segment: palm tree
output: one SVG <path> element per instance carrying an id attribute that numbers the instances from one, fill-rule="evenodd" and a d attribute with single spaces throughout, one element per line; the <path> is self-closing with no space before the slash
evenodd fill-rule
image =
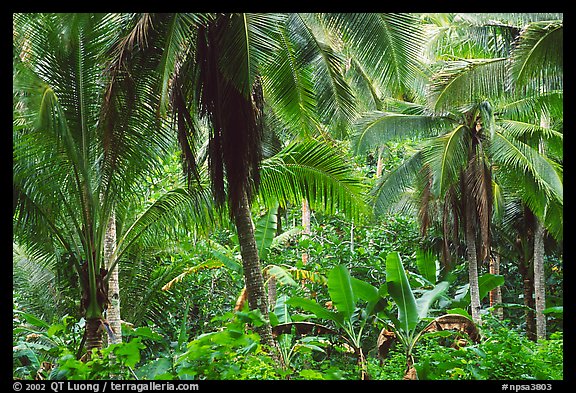
<path id="1" fill-rule="evenodd" d="M 386 40 L 404 35 L 404 42 L 410 42 L 410 36 L 391 25 L 390 21 L 409 22 L 410 17 L 403 15 L 392 16 L 281 14 L 166 14 L 162 15 L 138 15 L 133 23 L 133 33 L 121 40 L 119 54 L 144 53 L 142 57 L 156 61 L 152 69 L 161 101 L 157 107 L 159 115 L 172 113 L 176 124 L 186 169 L 192 182 L 196 173 L 200 124 L 209 127 L 208 160 L 213 193 L 218 206 L 227 205 L 238 232 L 250 308 L 259 310 L 266 316 L 268 310 L 250 213 L 251 200 L 259 185 L 263 118 L 266 102 L 288 128 L 317 132 L 326 137 L 325 123 L 333 128 L 350 121 L 355 116 L 354 95 L 343 74 L 346 64 L 337 48 L 338 36 L 330 33 L 335 28 L 344 33 L 340 39 L 355 44 L 364 43 L 372 37 Z M 379 54 L 368 54 L 358 47 L 359 59 L 369 63 L 373 70 L 382 69 Z M 380 28 L 377 35 L 353 33 L 362 20 Z M 272 343 L 269 326 L 265 326 L 261 332 L 265 343 Z M 397 54 L 405 53 L 398 40 L 393 43 Z M 403 70 L 406 65 L 396 57 L 396 66 Z M 120 55 L 116 64 L 119 69 L 123 63 Z M 391 68 L 387 66 L 385 76 L 392 75 Z M 370 46 L 376 48 L 376 41 Z"/>
<path id="2" fill-rule="evenodd" d="M 169 191 L 147 209 L 120 233 L 109 266 L 105 265 L 104 246 L 107 229 L 113 211 L 121 215 L 136 194 L 138 182 L 149 170 L 158 169 L 158 156 L 169 150 L 166 128 L 158 121 L 154 111 L 141 100 L 149 88 L 146 79 L 140 79 L 138 66 L 111 78 L 104 66 L 116 40 L 116 34 L 123 29 L 126 19 L 118 15 L 66 14 L 14 14 L 14 52 L 13 63 L 14 125 L 13 136 L 14 236 L 16 242 L 32 246 L 51 260 L 70 264 L 78 276 L 81 289 L 81 313 L 86 319 L 85 341 L 88 351 L 102 347 L 102 331 L 109 328 L 104 314 L 109 302 L 107 291 L 108 282 L 119 259 L 137 237 L 155 221 L 175 208 L 190 203 L 189 194 L 178 190 Z M 110 89 L 112 79 L 124 86 L 124 91 Z"/>
<path id="3" fill-rule="evenodd" d="M 417 195 L 420 205 L 419 213 L 424 233 L 429 224 L 435 201 L 441 201 L 442 228 L 444 235 L 444 256 L 448 255 L 448 231 L 463 223 L 468 256 L 472 315 L 475 321 L 480 322 L 477 282 L 477 264 L 488 255 L 490 248 L 490 223 L 495 197 L 499 194 L 502 183 L 509 184 L 513 177 L 516 189 L 520 188 L 520 197 L 547 223 L 549 229 L 561 235 L 562 183 L 558 166 L 523 141 L 523 136 L 533 133 L 547 135 L 546 140 L 558 138 L 558 134 L 552 130 L 522 122 L 526 118 L 520 114 L 533 113 L 534 108 L 557 107 L 558 77 L 552 73 L 547 83 L 554 88 L 543 91 L 525 90 L 523 95 L 504 88 L 519 79 L 514 71 L 517 62 L 508 63 L 508 57 L 475 58 L 471 57 L 458 60 L 444 60 L 432 76 L 427 103 L 408 103 L 390 100 L 385 112 L 371 112 L 359 121 L 358 147 L 362 148 L 401 135 L 432 135 L 413 156 L 379 182 L 374 191 L 376 209 L 386 209 L 413 184 L 417 185 Z M 512 59 L 523 49 L 526 42 L 521 36 L 515 43 Z M 555 206 L 544 215 L 544 201 Z M 533 73 L 536 67 L 523 67 Z M 548 26 L 557 26 L 558 22 L 548 22 Z"/>

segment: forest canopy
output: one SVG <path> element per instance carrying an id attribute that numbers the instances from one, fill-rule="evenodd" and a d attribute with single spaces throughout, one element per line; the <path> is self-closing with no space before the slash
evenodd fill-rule
<path id="1" fill-rule="evenodd" d="M 395 380 L 563 380 L 563 13 L 14 13 L 13 22 L 13 378 L 20 380 Z"/>

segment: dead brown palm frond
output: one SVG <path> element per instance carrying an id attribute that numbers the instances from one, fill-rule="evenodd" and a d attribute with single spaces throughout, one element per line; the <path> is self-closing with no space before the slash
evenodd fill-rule
<path id="1" fill-rule="evenodd" d="M 423 333 L 435 332 L 449 330 L 454 330 L 465 334 L 475 343 L 480 342 L 481 335 L 475 323 L 465 316 L 457 314 L 446 314 L 435 319 L 428 324 L 428 326 L 423 329 Z"/>

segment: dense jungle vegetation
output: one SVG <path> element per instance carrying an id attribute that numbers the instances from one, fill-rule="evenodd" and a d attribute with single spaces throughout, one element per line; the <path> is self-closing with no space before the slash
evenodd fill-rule
<path id="1" fill-rule="evenodd" d="M 368 380 L 563 380 L 563 14 L 487 14 L 444 13 L 288 14 L 88 14 L 18 13 L 13 16 L 13 378 L 35 380 Z"/>

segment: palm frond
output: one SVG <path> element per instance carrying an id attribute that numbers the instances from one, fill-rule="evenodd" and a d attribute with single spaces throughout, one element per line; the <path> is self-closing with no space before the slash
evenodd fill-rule
<path id="1" fill-rule="evenodd" d="M 325 144 L 312 140 L 292 143 L 275 156 L 262 162 L 260 198 L 269 206 L 273 206 L 275 202 L 298 204 L 304 199 L 308 200 L 312 209 L 323 210 L 330 213 L 338 211 L 353 217 L 357 217 L 365 211 L 366 203 L 364 199 L 365 193 L 365 187 L 359 175 L 356 174 L 351 166 L 343 161 L 337 150 Z"/>
<path id="2" fill-rule="evenodd" d="M 211 219 L 213 212 L 210 207 L 213 206 L 208 189 L 206 187 L 198 189 L 195 193 L 179 188 L 168 191 L 155 201 L 143 212 L 138 217 L 118 238 L 118 243 L 116 249 L 111 257 L 112 263 L 116 263 L 127 250 L 138 238 L 146 230 L 153 225 L 162 225 L 166 219 L 171 221 L 177 215 L 179 211 L 185 211 L 189 217 L 200 225 L 206 226 Z"/>
<path id="3" fill-rule="evenodd" d="M 300 56 L 305 63 L 310 65 L 313 70 L 312 75 L 316 94 L 317 112 L 321 120 L 327 124 L 347 124 L 356 116 L 356 106 L 354 93 L 344 76 L 345 68 L 345 60 L 342 54 L 335 48 L 324 30 L 318 24 L 316 19 L 311 14 L 297 14 L 288 20 L 288 27 L 297 38 L 300 49 Z"/>
<path id="4" fill-rule="evenodd" d="M 384 175 L 379 179 L 370 193 L 371 202 L 375 215 L 383 215 L 389 212 L 393 206 L 411 187 L 414 181 L 422 169 L 423 162 L 422 159 L 422 151 L 418 151 L 392 171 Z"/>
<path id="5" fill-rule="evenodd" d="M 356 122 L 356 127 L 357 131 L 353 138 L 353 149 L 357 154 L 365 152 L 370 149 L 380 146 L 388 141 L 404 138 L 415 138 L 434 135 L 452 123 L 448 118 L 444 117 L 429 115 L 410 114 L 376 111 L 363 114 Z"/>
<path id="6" fill-rule="evenodd" d="M 552 129 L 538 125 L 518 121 L 502 119 L 498 123 L 505 134 L 513 138 L 524 142 L 531 146 L 537 146 L 541 140 L 547 145 L 547 153 L 553 157 L 562 158 L 563 156 L 563 133 Z"/>
<path id="7" fill-rule="evenodd" d="M 313 135 L 318 127 L 316 117 L 316 95 L 314 88 L 313 70 L 307 59 L 306 46 L 302 41 L 296 29 L 288 28 L 293 22 L 289 21 L 285 24 L 279 26 L 279 48 L 274 52 L 271 61 L 263 65 L 262 73 L 264 96 L 269 100 L 274 111 L 290 129 L 297 130 L 296 134 Z M 288 18 L 294 19 L 295 15 Z"/>
<path id="8" fill-rule="evenodd" d="M 218 28 L 219 33 L 216 38 L 221 51 L 218 64 L 224 74 L 235 87 L 246 97 L 250 95 L 261 64 L 268 62 L 270 56 L 279 49 L 276 43 L 278 42 L 277 36 L 278 32 L 277 26 L 283 22 L 285 15 L 281 14 L 258 14 L 242 13 L 219 17 Z"/>
<path id="9" fill-rule="evenodd" d="M 397 97 L 401 94 L 410 92 L 414 82 L 420 76 L 420 62 L 424 47 L 424 35 L 418 19 L 415 15 L 407 14 L 380 13 L 344 14 L 330 14 L 321 15 L 328 26 L 336 31 L 364 69 L 383 87 Z"/>
<path id="10" fill-rule="evenodd" d="M 548 21 L 531 23 L 524 29 L 518 39 L 511 56 L 510 73 L 510 85 L 517 89 L 529 88 L 538 92 L 546 92 L 561 89 L 563 81 L 563 21 Z"/>
<path id="11" fill-rule="evenodd" d="M 469 103 L 482 101 L 502 95 L 505 91 L 506 58 L 497 58 L 493 59 L 473 59 L 459 60 L 446 62 L 442 68 L 434 75 L 430 85 L 429 98 L 430 105 L 435 111 L 440 112 L 450 108 L 455 108 Z"/>
<path id="12" fill-rule="evenodd" d="M 434 138 L 428 141 L 423 151 L 423 162 L 430 167 L 433 179 L 432 192 L 437 197 L 443 195 L 460 177 L 461 173 L 468 164 L 468 154 L 470 141 L 469 136 L 469 129 L 463 125 L 459 125 L 451 131 L 439 137 Z"/>
<path id="13" fill-rule="evenodd" d="M 560 210 L 563 203 L 563 185 L 561 171 L 559 167 L 546 157 L 541 155 L 528 145 L 519 141 L 506 137 L 504 133 L 497 132 L 492 142 L 491 147 L 494 160 L 502 164 L 500 169 L 501 175 L 514 185 L 520 197 L 538 217 L 546 217 L 545 210 L 547 205 L 552 204 L 558 205 Z"/>

